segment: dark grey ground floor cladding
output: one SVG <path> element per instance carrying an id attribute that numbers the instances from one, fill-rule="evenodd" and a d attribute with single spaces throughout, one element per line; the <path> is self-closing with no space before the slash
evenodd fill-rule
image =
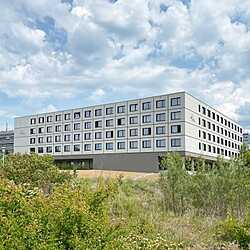
<path id="1" fill-rule="evenodd" d="M 92 161 L 91 168 L 98 170 L 112 170 L 123 171 L 146 172 L 159 172 L 159 156 L 164 155 L 161 153 L 124 153 L 122 154 L 109 154 L 87 155 L 79 155 L 59 156 L 55 156 L 55 160 L 61 162 L 65 161 L 66 162 L 77 162 L 86 160 L 86 162 Z"/>

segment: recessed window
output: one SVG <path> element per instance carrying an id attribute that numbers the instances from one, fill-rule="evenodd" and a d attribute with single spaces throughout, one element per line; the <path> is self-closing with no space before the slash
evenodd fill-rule
<path id="1" fill-rule="evenodd" d="M 85 118 L 90 118 L 91 116 L 91 110 L 86 110 L 84 113 Z"/>
<path id="2" fill-rule="evenodd" d="M 125 130 L 118 130 L 117 132 L 117 136 L 118 138 L 125 137 Z"/>
<path id="3" fill-rule="evenodd" d="M 64 131 L 67 132 L 71 130 L 71 128 L 70 124 L 65 124 L 64 127 Z"/>
<path id="4" fill-rule="evenodd" d="M 146 102 L 142 103 L 142 110 L 150 110 L 151 108 L 151 102 Z"/>
<path id="5" fill-rule="evenodd" d="M 44 127 L 40 127 L 39 129 L 38 127 L 38 132 L 39 134 L 44 133 Z"/>
<path id="6" fill-rule="evenodd" d="M 99 121 L 95 121 L 95 128 L 101 128 L 102 126 L 102 121 L 100 119 Z"/>
<path id="7" fill-rule="evenodd" d="M 35 128 L 31 128 L 30 130 L 30 134 L 36 134 L 36 129 Z"/>
<path id="8" fill-rule="evenodd" d="M 171 139 L 171 147 L 180 147 L 181 145 L 181 139 L 179 138 L 174 138 L 176 139 Z"/>
<path id="9" fill-rule="evenodd" d="M 39 155 L 40 153 L 44 153 L 44 148 L 42 147 L 38 147 L 38 151 Z"/>
<path id="10" fill-rule="evenodd" d="M 151 140 L 143 140 L 142 143 L 142 147 L 145 148 L 151 148 Z"/>
<path id="11" fill-rule="evenodd" d="M 134 116 L 129 118 L 129 123 L 132 124 L 138 124 L 138 116 Z"/>
<path id="12" fill-rule="evenodd" d="M 47 123 L 48 123 L 52 122 L 53 118 L 52 116 L 47 116 Z"/>
<path id="13" fill-rule="evenodd" d="M 113 124 L 113 119 L 109 119 L 107 120 L 106 121 L 106 127 L 111 127 L 115 124 Z"/>
<path id="14" fill-rule="evenodd" d="M 130 104 L 130 112 L 133 112 L 138 111 L 138 104 Z"/>
<path id="15" fill-rule="evenodd" d="M 56 137 L 55 135 L 55 142 L 61 142 L 61 135 L 57 135 Z"/>
<path id="16" fill-rule="evenodd" d="M 136 128 L 132 129 L 130 129 L 130 135 L 131 137 L 136 136 L 138 136 L 138 129 Z"/>
<path id="17" fill-rule="evenodd" d="M 87 129 L 91 129 L 91 122 L 85 122 L 84 124 L 84 128 Z"/>
<path id="18" fill-rule="evenodd" d="M 30 124 L 34 125 L 32 124 L 36 124 L 36 118 L 31 118 L 30 123 Z"/>
<path id="19" fill-rule="evenodd" d="M 204 119 L 202 119 L 202 126 L 205 127 L 206 127 L 206 120 Z"/>
<path id="20" fill-rule="evenodd" d="M 156 108 L 165 108 L 166 106 L 166 101 L 164 100 L 157 100 L 156 103 Z"/>
<path id="21" fill-rule="evenodd" d="M 55 152 L 57 153 L 61 152 L 61 146 L 55 146 Z"/>
<path id="22" fill-rule="evenodd" d="M 74 119 L 80 119 L 81 117 L 81 113 L 79 112 L 74 112 Z"/>
<path id="23" fill-rule="evenodd" d="M 101 116 L 102 116 L 102 109 L 96 109 L 95 111 L 95 115 L 96 117 Z"/>
<path id="24" fill-rule="evenodd" d="M 47 126 L 47 133 L 52 133 L 53 131 L 53 127 L 51 126 Z"/>
<path id="25" fill-rule="evenodd" d="M 58 122 L 62 120 L 62 116 L 63 115 L 60 114 L 56 115 L 56 120 L 55 118 L 56 122 Z"/>
<path id="26" fill-rule="evenodd" d="M 181 118 L 181 111 L 177 111 L 175 112 L 171 112 L 171 120 L 180 120 Z"/>
<path id="27" fill-rule="evenodd" d="M 130 141 L 129 144 L 130 149 L 138 149 L 138 141 Z"/>
<path id="28" fill-rule="evenodd" d="M 34 148 L 30 148 L 30 153 L 35 153 L 36 151 L 36 149 Z"/>
<path id="29" fill-rule="evenodd" d="M 52 136 L 47 136 L 46 140 L 47 142 L 48 143 L 52 143 Z"/>
<path id="30" fill-rule="evenodd" d="M 125 142 L 118 142 L 117 145 L 117 149 L 120 150 L 125 149 Z"/>
<path id="31" fill-rule="evenodd" d="M 113 107 L 109 107 L 107 108 L 106 109 L 106 115 L 110 115 L 114 113 L 113 111 Z"/>
<path id="32" fill-rule="evenodd" d="M 159 148 L 165 148 L 166 146 L 166 139 L 158 139 L 160 140 L 156 140 L 156 147 Z"/>
<path id="33" fill-rule="evenodd" d="M 113 150 L 113 143 L 112 142 L 110 143 L 106 143 L 106 150 Z"/>
<path id="34" fill-rule="evenodd" d="M 79 134 L 74 134 L 74 141 L 80 141 L 81 135 Z"/>
<path id="35" fill-rule="evenodd" d="M 102 143 L 96 143 L 95 146 L 95 150 L 102 150 Z"/>
<path id="36" fill-rule="evenodd" d="M 44 119 L 45 121 L 44 117 L 39 117 L 38 121 L 39 119 L 39 123 L 44 123 Z"/>
<path id="37" fill-rule="evenodd" d="M 95 132 L 95 139 L 102 139 L 102 132 Z"/>
<path id="38" fill-rule="evenodd" d="M 81 124 L 79 123 L 75 123 L 74 126 L 74 130 L 80 130 L 81 128 Z"/>
<path id="39" fill-rule="evenodd" d="M 177 98 L 171 98 L 171 104 L 172 108 L 174 106 L 180 106 L 181 104 L 181 98 L 179 97 L 175 97 Z"/>
<path id="40" fill-rule="evenodd" d="M 52 146 L 47 146 L 46 149 L 46 153 L 52 153 Z"/>
<path id="41" fill-rule="evenodd" d="M 91 140 L 91 133 L 85 133 L 84 136 L 84 140 Z"/>
<path id="42" fill-rule="evenodd" d="M 166 127 L 164 126 L 158 126 L 160 127 L 156 127 L 156 135 L 162 135 L 166 133 Z"/>
<path id="43" fill-rule="evenodd" d="M 156 122 L 159 122 L 166 121 L 166 114 L 164 113 L 159 113 L 161 114 L 156 114 Z"/>
<path id="44" fill-rule="evenodd" d="M 64 120 L 70 120 L 71 118 L 71 114 L 70 113 L 66 113 L 65 115 L 64 113 Z"/>
<path id="45" fill-rule="evenodd" d="M 44 142 L 44 138 L 42 137 L 38 137 L 38 143 L 43 143 Z"/>
<path id="46" fill-rule="evenodd" d="M 64 141 L 67 142 L 71 140 L 71 135 L 67 134 L 68 135 L 64 135 Z"/>
<path id="47" fill-rule="evenodd" d="M 171 133 L 174 134 L 181 133 L 181 125 L 172 125 L 171 128 Z"/>
<path id="48" fill-rule="evenodd" d="M 74 152 L 78 152 L 82 149 L 81 148 L 80 144 L 76 144 L 75 146 L 74 144 Z M 87 144 L 84 146 L 88 145 L 90 144 Z M 86 151 L 86 150 L 85 149 L 85 151 Z"/>
<path id="49" fill-rule="evenodd" d="M 121 105 L 123 106 L 117 106 L 117 112 L 118 114 L 125 113 L 125 105 Z"/>
<path id="50" fill-rule="evenodd" d="M 149 123 L 153 120 L 151 120 L 151 115 L 143 115 L 142 118 L 142 122 L 145 123 Z"/>
<path id="51" fill-rule="evenodd" d="M 125 125 L 125 118 L 118 118 L 117 121 L 117 125 L 120 126 Z"/>
<path id="52" fill-rule="evenodd" d="M 209 110 L 207 110 L 207 113 L 208 117 L 211 117 L 211 111 Z"/>
<path id="53" fill-rule="evenodd" d="M 202 112 L 205 116 L 206 114 L 206 108 L 204 107 L 202 107 Z"/>
<path id="54" fill-rule="evenodd" d="M 35 144 L 36 140 L 36 138 L 30 138 L 30 144 Z"/>
<path id="55" fill-rule="evenodd" d="M 143 128 L 142 133 L 145 137 L 146 136 L 151 135 L 151 128 Z"/>
<path id="56" fill-rule="evenodd" d="M 113 138 L 113 131 L 106 131 L 106 138 Z"/>
<path id="57" fill-rule="evenodd" d="M 55 132 L 61 132 L 61 125 L 56 125 L 55 128 Z"/>
<path id="58" fill-rule="evenodd" d="M 70 152 L 70 145 L 65 145 L 64 148 L 64 152 Z"/>

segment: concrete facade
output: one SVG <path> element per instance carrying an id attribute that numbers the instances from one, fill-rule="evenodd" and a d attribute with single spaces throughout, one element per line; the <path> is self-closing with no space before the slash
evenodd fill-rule
<path id="1" fill-rule="evenodd" d="M 53 154 L 57 160 L 92 160 L 94 169 L 104 169 L 138 171 L 155 172 L 159 171 L 159 157 L 170 151 L 180 152 L 184 156 L 201 156 L 208 159 L 215 159 L 220 155 L 227 159 L 238 155 L 242 141 L 242 129 L 237 123 L 196 98 L 185 92 L 171 94 L 88 107 L 21 117 L 15 119 L 15 152 L 26 153 Z"/>
<path id="2" fill-rule="evenodd" d="M 4 149 L 6 154 L 10 154 L 14 152 L 14 131 L 12 130 L 10 131 L 0 131 L 0 155 L 2 154 L 2 150 Z"/>

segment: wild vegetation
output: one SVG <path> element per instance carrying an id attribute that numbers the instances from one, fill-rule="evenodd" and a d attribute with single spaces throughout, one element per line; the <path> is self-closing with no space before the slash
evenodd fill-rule
<path id="1" fill-rule="evenodd" d="M 212 166 L 199 159 L 195 164 L 196 172 L 187 172 L 183 167 L 183 162 L 178 154 L 167 154 L 162 160 L 162 165 L 165 170 L 161 172 L 159 180 L 126 180 L 121 177 L 116 179 L 91 179 L 77 178 L 57 169 L 53 162 L 53 158 L 49 156 L 25 155 L 15 155 L 7 157 L 5 163 L 0 165 L 0 249 L 118 249 L 248 249 L 250 244 L 250 158 L 248 152 L 242 152 L 241 157 L 227 162 L 220 159 Z"/>

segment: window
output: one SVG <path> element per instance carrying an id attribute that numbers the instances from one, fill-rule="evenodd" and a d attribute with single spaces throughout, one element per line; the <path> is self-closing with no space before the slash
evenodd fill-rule
<path id="1" fill-rule="evenodd" d="M 206 139 L 206 132 L 203 131 L 203 139 Z"/>
<path id="2" fill-rule="evenodd" d="M 125 130 L 118 130 L 117 132 L 117 136 L 118 138 L 125 137 Z"/>
<path id="3" fill-rule="evenodd" d="M 36 149 L 34 148 L 30 148 L 30 153 L 35 153 L 36 151 Z"/>
<path id="4" fill-rule="evenodd" d="M 201 105 L 198 105 L 198 111 L 201 112 Z"/>
<path id="5" fill-rule="evenodd" d="M 64 152 L 70 152 L 70 145 L 65 145 L 64 148 Z"/>
<path id="6" fill-rule="evenodd" d="M 84 113 L 85 118 L 90 118 L 91 116 L 91 110 L 86 110 Z"/>
<path id="7" fill-rule="evenodd" d="M 43 143 L 44 141 L 43 137 L 38 137 L 38 143 Z"/>
<path id="8" fill-rule="evenodd" d="M 151 115 L 143 115 L 142 118 L 142 122 L 145 123 L 150 123 L 151 121 Z"/>
<path id="9" fill-rule="evenodd" d="M 151 128 L 143 128 L 142 132 L 144 136 L 152 135 L 151 134 Z"/>
<path id="10" fill-rule="evenodd" d="M 181 104 L 181 98 L 179 97 L 175 97 L 177 98 L 171 98 L 171 104 L 172 108 L 174 106 L 180 106 Z"/>
<path id="11" fill-rule="evenodd" d="M 91 129 L 91 122 L 85 122 L 84 124 L 84 128 L 87 129 Z"/>
<path id="12" fill-rule="evenodd" d="M 206 127 L 206 120 L 204 119 L 202 119 L 202 126 L 205 127 Z"/>
<path id="13" fill-rule="evenodd" d="M 46 153 L 52 153 L 52 146 L 47 146 L 46 149 Z"/>
<path id="14" fill-rule="evenodd" d="M 117 119 L 117 125 L 120 126 L 125 125 L 125 118 L 121 118 Z"/>
<path id="15" fill-rule="evenodd" d="M 106 131 L 106 138 L 113 138 L 113 131 Z"/>
<path id="16" fill-rule="evenodd" d="M 52 136 L 47 136 L 46 140 L 47 142 L 48 143 L 52 143 Z"/>
<path id="17" fill-rule="evenodd" d="M 31 125 L 36 124 L 36 118 L 32 118 L 31 117 L 30 122 Z"/>
<path id="18" fill-rule="evenodd" d="M 142 147 L 145 148 L 151 148 L 151 140 L 143 140 L 142 143 Z"/>
<path id="19" fill-rule="evenodd" d="M 211 117 L 211 111 L 209 110 L 207 110 L 207 113 L 208 117 Z"/>
<path id="20" fill-rule="evenodd" d="M 156 114 L 156 122 L 161 122 L 166 120 L 166 114 L 164 113 L 159 113 L 161 114 Z"/>
<path id="21" fill-rule="evenodd" d="M 64 120 L 70 120 L 71 118 L 71 114 L 70 113 L 66 113 L 65 115 L 64 113 Z"/>
<path id="22" fill-rule="evenodd" d="M 53 120 L 52 116 L 47 116 L 47 123 L 48 123 L 52 122 L 52 118 Z"/>
<path id="23" fill-rule="evenodd" d="M 48 126 L 47 129 L 47 133 L 52 133 L 53 131 L 53 130 L 52 126 Z"/>
<path id="24" fill-rule="evenodd" d="M 113 150 L 113 143 L 112 142 L 110 143 L 106 143 L 106 150 Z"/>
<path id="25" fill-rule="evenodd" d="M 95 121 L 95 128 L 101 128 L 102 126 L 102 121 L 100 119 L 99 121 Z"/>
<path id="26" fill-rule="evenodd" d="M 95 132 L 95 139 L 102 139 L 102 132 Z"/>
<path id="27" fill-rule="evenodd" d="M 171 139 L 171 147 L 180 147 L 181 145 L 181 139 L 179 138 L 174 138 L 176 139 Z"/>
<path id="28" fill-rule="evenodd" d="M 123 113 L 125 113 L 125 107 L 123 104 L 122 106 L 118 106 L 117 108 L 117 112 L 118 114 Z"/>
<path id="29" fill-rule="evenodd" d="M 208 125 L 208 129 L 211 129 L 211 122 L 208 121 L 207 123 Z"/>
<path id="30" fill-rule="evenodd" d="M 129 144 L 130 149 L 138 149 L 138 141 L 130 141 Z"/>
<path id="31" fill-rule="evenodd" d="M 202 107 L 202 112 L 205 116 L 206 114 L 206 108 L 204 107 Z"/>
<path id="32" fill-rule="evenodd" d="M 118 150 L 125 149 L 125 142 L 118 142 L 117 144 L 117 148 Z"/>
<path id="33" fill-rule="evenodd" d="M 180 120 L 181 118 L 181 111 L 177 111 L 175 112 L 171 112 L 171 120 Z"/>
<path id="34" fill-rule="evenodd" d="M 62 119 L 62 118 L 61 114 L 57 114 L 59 115 L 56 115 L 56 122 L 63 120 Z"/>
<path id="35" fill-rule="evenodd" d="M 76 144 L 75 146 L 74 144 L 74 152 L 78 152 L 82 149 L 81 148 L 80 144 Z M 86 145 L 90 145 L 88 144 L 86 144 L 85 147 L 85 151 L 88 151 L 86 149 Z"/>
<path id="36" fill-rule="evenodd" d="M 156 140 L 156 146 L 157 148 L 161 148 L 166 147 L 166 139 L 158 139 L 160 140 Z"/>
<path id="37" fill-rule="evenodd" d="M 39 129 L 38 127 L 38 132 L 39 134 L 44 133 L 44 127 L 40 127 Z"/>
<path id="38" fill-rule="evenodd" d="M 42 147 L 38 147 L 38 153 L 43 153 L 44 152 L 44 148 Z"/>
<path id="39" fill-rule="evenodd" d="M 181 125 L 172 125 L 171 128 L 171 133 L 174 134 L 181 133 Z"/>
<path id="40" fill-rule="evenodd" d="M 106 108 L 106 115 L 110 115 L 113 114 L 113 107 L 110 107 Z"/>
<path id="41" fill-rule="evenodd" d="M 65 124 L 64 127 L 64 131 L 70 131 L 71 129 L 71 128 L 70 124 Z"/>
<path id="42" fill-rule="evenodd" d="M 57 153 L 61 152 L 61 146 L 55 146 L 55 152 Z"/>
<path id="43" fill-rule="evenodd" d="M 30 144 L 35 144 L 36 138 L 30 138 Z"/>
<path id="44" fill-rule="evenodd" d="M 57 135 L 56 137 L 55 135 L 55 142 L 61 142 L 61 135 Z"/>
<path id="45" fill-rule="evenodd" d="M 206 151 L 206 144 L 203 144 L 203 151 Z"/>
<path id="46" fill-rule="evenodd" d="M 136 128 L 134 129 L 130 129 L 130 134 L 131 138 L 133 136 L 138 136 L 138 129 Z"/>
<path id="47" fill-rule="evenodd" d="M 96 108 L 95 113 L 96 118 L 98 116 L 102 116 L 102 109 L 97 109 Z"/>
<path id="48" fill-rule="evenodd" d="M 35 128 L 31 128 L 30 130 L 30 134 L 36 134 L 36 129 Z"/>
<path id="49" fill-rule="evenodd" d="M 61 132 L 61 125 L 56 125 L 55 128 L 55 132 Z"/>
<path id="50" fill-rule="evenodd" d="M 159 126 L 161 127 L 156 127 L 156 135 L 160 135 L 165 134 L 166 130 L 166 127 L 164 126 Z"/>
<path id="51" fill-rule="evenodd" d="M 75 123 L 74 126 L 74 130 L 80 130 L 81 128 L 81 124 L 79 123 Z"/>
<path id="52" fill-rule="evenodd" d="M 74 134 L 74 141 L 80 141 L 81 135 L 79 134 Z"/>
<path id="53" fill-rule="evenodd" d="M 74 119 L 80 119 L 81 117 L 81 113 L 79 112 L 75 112 L 74 115 Z"/>
<path id="54" fill-rule="evenodd" d="M 165 102 L 166 104 L 165 100 L 157 100 L 156 103 L 156 108 L 165 108 L 166 107 Z"/>
<path id="55" fill-rule="evenodd" d="M 201 150 L 201 143 L 199 143 L 199 150 Z"/>
<path id="56" fill-rule="evenodd" d="M 64 135 L 64 141 L 67 142 L 71 140 L 71 136 L 69 135 Z"/>
<path id="57" fill-rule="evenodd" d="M 212 112 L 212 119 L 215 120 L 215 114 L 216 113 Z"/>
<path id="58" fill-rule="evenodd" d="M 113 124 L 113 119 L 108 119 L 110 120 L 106 120 L 106 127 L 111 127 L 115 124 Z"/>
<path id="59" fill-rule="evenodd" d="M 91 133 L 85 133 L 84 136 L 84 140 L 91 140 Z"/>
<path id="60" fill-rule="evenodd" d="M 132 124 L 138 124 L 138 116 L 134 116 L 129 118 L 129 123 Z"/>
<path id="61" fill-rule="evenodd" d="M 151 108 L 151 102 L 146 102 L 142 103 L 142 110 L 150 110 Z"/>
<path id="62" fill-rule="evenodd" d="M 38 121 L 39 119 L 39 123 L 44 123 L 44 119 L 45 121 L 44 117 L 39 117 Z"/>
<path id="63" fill-rule="evenodd" d="M 130 104 L 130 112 L 133 112 L 138 111 L 138 104 Z"/>
<path id="64" fill-rule="evenodd" d="M 102 150 L 102 143 L 96 143 L 95 146 L 95 150 Z"/>

